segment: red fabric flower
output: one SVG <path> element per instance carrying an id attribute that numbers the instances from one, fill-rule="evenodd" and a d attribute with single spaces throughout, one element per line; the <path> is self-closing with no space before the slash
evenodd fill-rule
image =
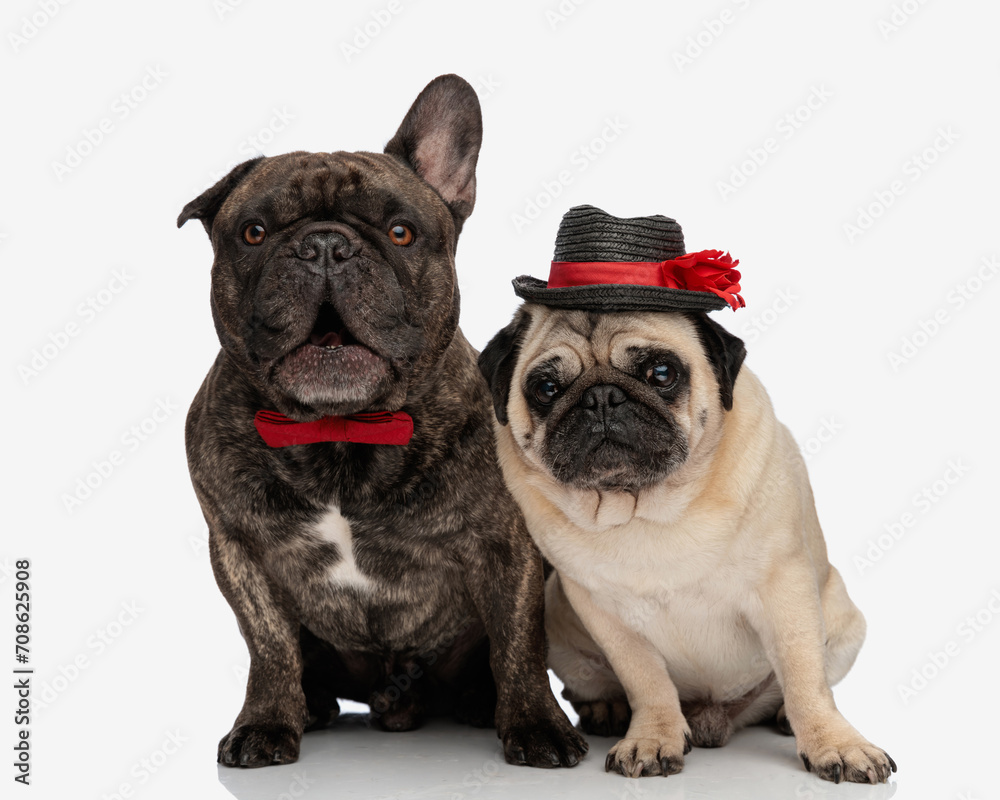
<path id="1" fill-rule="evenodd" d="M 699 252 L 691 253 L 663 262 L 662 266 L 664 285 L 670 288 L 712 292 L 726 301 L 733 310 L 746 305 L 743 299 L 739 294 L 741 274 L 735 267 L 739 264 L 739 260 L 733 260 L 729 254 L 718 250 L 705 250 Z"/>

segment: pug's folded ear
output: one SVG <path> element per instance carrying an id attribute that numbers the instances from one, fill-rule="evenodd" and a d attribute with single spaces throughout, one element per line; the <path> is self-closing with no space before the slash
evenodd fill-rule
<path id="1" fill-rule="evenodd" d="M 733 394 L 735 383 L 746 354 L 744 342 L 709 317 L 704 312 L 687 314 L 688 318 L 693 322 L 707 357 L 713 368 L 719 387 L 720 401 L 727 412 L 733 409 Z"/>
<path id="2" fill-rule="evenodd" d="M 177 226 L 180 227 L 190 219 L 200 219 L 210 237 L 213 220 L 226 199 L 239 184 L 263 161 L 263 156 L 239 164 L 215 184 L 185 206 L 177 219 Z"/>
<path id="3" fill-rule="evenodd" d="M 495 335 L 480 354 L 478 361 L 479 368 L 490 387 L 497 420 L 503 425 L 507 425 L 509 420 L 507 409 L 514 373 L 523 340 L 531 320 L 530 315 L 521 308 L 509 324 Z"/>

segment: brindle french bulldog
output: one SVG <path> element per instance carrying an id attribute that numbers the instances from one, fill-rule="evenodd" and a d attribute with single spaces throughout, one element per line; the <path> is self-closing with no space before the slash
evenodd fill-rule
<path id="1" fill-rule="evenodd" d="M 472 724 L 497 727 L 507 762 L 541 767 L 574 766 L 588 748 L 551 695 L 545 665 L 542 562 L 502 478 L 494 452 L 490 393 L 476 366 L 476 353 L 458 329 L 459 299 L 454 262 L 458 234 L 475 203 L 475 168 L 483 132 L 476 92 L 457 75 L 434 79 L 418 97 L 383 153 L 295 153 L 245 162 L 183 209 L 177 223 L 201 219 L 215 248 L 210 305 L 222 348 L 190 408 L 185 431 L 190 474 L 210 530 L 211 561 L 218 585 L 236 615 L 251 656 L 245 703 L 232 729 L 220 742 L 217 759 L 224 765 L 259 766 L 296 761 L 303 729 L 325 726 L 339 715 L 338 697 L 370 703 L 373 723 L 387 730 L 412 730 L 429 714 L 450 713 Z M 409 445 L 320 442 L 271 448 L 255 428 L 255 413 L 275 411 L 300 423 L 373 411 L 406 412 L 414 422 Z"/>

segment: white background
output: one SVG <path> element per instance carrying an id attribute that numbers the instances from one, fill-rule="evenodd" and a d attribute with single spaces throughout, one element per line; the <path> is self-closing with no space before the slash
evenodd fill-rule
<path id="1" fill-rule="evenodd" d="M 1000 280 L 983 266 L 998 259 L 998 6 L 985 0 L 877 2 L 565 2 L 525 2 L 484 4 L 443 0 L 323 3 L 246 1 L 229 9 L 211 1 L 67 3 L 46 21 L 41 2 L 6 2 L 0 22 L 4 101 L 0 257 L 3 262 L 5 443 L 0 626 L 3 664 L 13 666 L 13 562 L 31 558 L 34 697 L 32 787 L 11 786 L 14 690 L 0 690 L 3 795 L 47 798 L 143 797 L 231 797 L 251 797 L 332 796 L 483 797 L 502 794 L 592 796 L 995 798 L 996 672 L 1000 647 L 1000 588 L 996 512 L 996 317 Z M 398 737 L 347 728 L 306 738 L 300 765 L 249 772 L 217 769 L 214 749 L 241 706 L 247 657 L 232 614 L 214 584 L 183 452 L 183 416 L 218 348 L 208 306 L 210 246 L 198 224 L 175 230 L 178 210 L 260 141 L 266 155 L 292 150 L 381 149 L 422 86 L 443 72 L 458 72 L 480 89 L 485 123 L 477 205 L 458 248 L 464 331 L 481 348 L 517 307 L 508 281 L 517 274 L 546 275 L 558 219 L 571 204 L 592 203 L 620 216 L 663 213 L 683 223 L 689 249 L 722 248 L 740 259 L 747 309 L 714 315 L 748 342 L 748 360 L 805 450 L 831 557 L 869 621 L 868 641 L 835 695 L 848 720 L 894 756 L 901 770 L 888 787 L 833 787 L 804 772 L 790 741 L 763 729 L 738 736 L 724 750 L 692 752 L 681 776 L 630 781 L 601 773 L 609 740 L 593 740 L 591 756 L 573 772 L 520 771 L 497 762 L 495 738 L 444 726 Z M 67 509 L 66 497 L 117 449 L 123 460 L 85 500 Z M 87 153 L 86 134 L 105 118 L 114 126 Z M 531 200 L 544 206 L 526 226 L 515 221 Z M 118 294 L 103 294 L 117 269 L 128 277 Z M 185 740 L 175 754 L 161 752 L 170 731 Z M 56 167 L 73 149 L 84 155 L 69 172 Z M 929 658 L 952 642 L 951 655 L 937 671 Z M 159 404 L 177 409 L 159 423 L 147 420 Z M 848 232 L 871 203 L 867 230 Z M 144 442 L 126 434 L 147 419 Z M 979 630 L 962 626 L 979 611 Z"/>

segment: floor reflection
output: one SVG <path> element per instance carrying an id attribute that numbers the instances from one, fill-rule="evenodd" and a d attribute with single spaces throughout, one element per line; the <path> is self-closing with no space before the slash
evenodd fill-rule
<path id="1" fill-rule="evenodd" d="M 237 800 L 290 800 L 294 798 L 446 798 L 452 800 L 479 798 L 615 798 L 619 800 L 716 798 L 817 800 L 825 797 L 856 800 L 886 800 L 896 793 L 896 781 L 882 785 L 833 785 L 805 772 L 795 753 L 793 740 L 764 727 L 738 732 L 726 747 L 712 750 L 696 749 L 687 756 L 684 772 L 671 777 L 630 780 L 603 772 L 604 757 L 614 740 L 590 737 L 591 752 L 576 769 L 546 770 L 515 767 L 505 764 L 495 733 L 437 720 L 416 731 L 396 734 L 368 728 L 363 714 L 345 714 L 334 728 L 305 735 L 297 764 L 256 769 L 219 768 L 219 781 Z"/>

